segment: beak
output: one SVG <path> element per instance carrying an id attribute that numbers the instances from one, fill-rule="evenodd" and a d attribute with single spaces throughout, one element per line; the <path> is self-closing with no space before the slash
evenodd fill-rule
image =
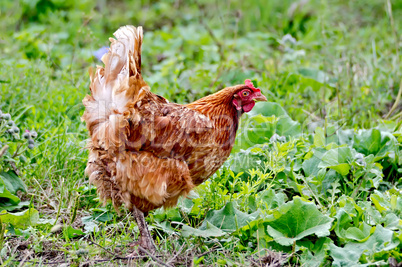
<path id="1" fill-rule="evenodd" d="M 253 99 L 253 100 L 260 101 L 267 101 L 267 98 L 259 92 L 257 93 L 256 93 L 254 98 Z"/>

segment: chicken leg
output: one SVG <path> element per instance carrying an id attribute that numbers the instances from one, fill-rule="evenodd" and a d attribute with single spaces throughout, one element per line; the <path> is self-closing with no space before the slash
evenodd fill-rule
<path id="1" fill-rule="evenodd" d="M 133 214 L 138 226 L 140 232 L 140 236 L 138 242 L 139 246 L 140 246 L 145 249 L 152 254 L 156 254 L 156 247 L 151 236 L 149 231 L 144 217 L 144 213 L 138 209 L 134 206 L 133 209 Z"/>

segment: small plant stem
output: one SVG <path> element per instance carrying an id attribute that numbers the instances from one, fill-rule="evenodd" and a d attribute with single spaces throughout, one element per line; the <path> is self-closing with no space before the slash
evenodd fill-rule
<path id="1" fill-rule="evenodd" d="M 306 181 L 305 177 L 303 177 L 303 181 L 307 186 L 309 190 L 312 194 L 317 202 L 321 209 L 323 209 L 323 206 L 320 201 L 318 197 L 311 188 L 307 181 Z"/>
<path id="2" fill-rule="evenodd" d="M 77 213 L 77 210 L 78 208 L 80 195 L 78 193 L 75 199 L 72 213 L 72 215 L 70 220 L 70 224 L 71 224 L 75 221 Z"/>
<path id="3" fill-rule="evenodd" d="M 61 209 L 62 203 L 59 202 L 58 208 L 56 216 L 55 223 L 54 225 L 56 225 L 61 213 Z"/>
<path id="4" fill-rule="evenodd" d="M 31 256 L 32 252 L 30 251 L 27 253 L 26 254 L 18 266 L 19 267 L 21 267 L 25 265 L 25 262 L 27 262 L 27 258 Z"/>
<path id="5" fill-rule="evenodd" d="M 400 112 L 394 116 L 389 119 L 391 120 L 396 120 L 399 118 L 397 117 L 402 117 L 402 111 Z"/>
<path id="6" fill-rule="evenodd" d="M 3 247 L 4 239 L 5 229 L 5 225 L 3 225 L 1 218 L 0 216 L 0 247 Z M 1 260 L 1 256 L 0 258 Z"/>
<path id="7" fill-rule="evenodd" d="M 10 161 L 8 163 L 10 164 L 14 171 L 18 176 L 21 176 L 21 174 L 17 167 L 16 168 L 16 164 L 14 162 Z"/>
<path id="8" fill-rule="evenodd" d="M 336 86 L 336 91 L 338 103 L 338 108 L 341 121 L 343 119 L 342 106 L 342 102 L 341 100 L 339 86 L 340 86 L 338 82 Z"/>
<path id="9" fill-rule="evenodd" d="M 9 147 L 8 145 L 4 145 L 4 147 L 0 149 L 0 158 L 4 155 Z"/>
<path id="10" fill-rule="evenodd" d="M 155 262 L 161 266 L 168 267 L 173 266 L 169 264 L 166 264 L 158 259 L 153 255 L 145 249 L 140 246 L 138 246 L 138 249 L 145 254 Z"/>
<path id="11" fill-rule="evenodd" d="M 114 257 L 112 258 L 119 259 L 120 259 L 120 257 L 114 253 L 112 252 L 100 245 L 91 240 L 89 240 L 89 243 L 97 246 L 106 252 L 112 255 Z"/>
<path id="12" fill-rule="evenodd" d="M 183 249 L 186 244 L 187 243 L 184 243 L 175 255 L 165 263 L 168 265 L 170 265 L 178 256 L 179 255 L 180 255 Z"/>
<path id="13" fill-rule="evenodd" d="M 384 118 L 384 119 L 388 119 L 389 117 L 395 110 L 397 108 L 402 95 L 402 79 L 400 82 L 399 90 L 397 96 L 393 105 L 389 111 Z"/>
<path id="14" fill-rule="evenodd" d="M 367 171 L 366 173 L 362 178 L 358 186 L 353 192 L 351 196 L 353 199 L 355 198 L 365 178 L 367 174 Z"/>
<path id="15" fill-rule="evenodd" d="M 19 143 L 13 155 L 12 154 L 12 158 L 16 158 L 14 157 L 18 156 L 19 149 L 20 149 L 22 145 L 20 144 Z"/>
<path id="16" fill-rule="evenodd" d="M 396 58 L 397 62 L 396 61 L 396 66 L 399 66 L 399 41 L 398 34 L 396 30 L 393 16 L 392 11 L 392 5 L 390 0 L 386 0 L 387 6 L 387 11 L 389 18 L 391 26 L 392 32 L 394 36 Z"/>
<path id="17" fill-rule="evenodd" d="M 295 262 L 297 262 L 297 258 L 295 254 L 296 244 L 296 240 L 295 240 L 292 245 L 292 257 Z"/>

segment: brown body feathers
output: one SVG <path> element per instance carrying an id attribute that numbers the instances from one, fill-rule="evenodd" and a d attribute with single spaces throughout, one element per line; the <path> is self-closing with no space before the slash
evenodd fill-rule
<path id="1" fill-rule="evenodd" d="M 91 95 L 86 96 L 83 102 L 86 108 L 83 118 L 87 124 L 91 139 L 88 144 L 90 153 L 86 172 L 89 176 L 90 182 L 96 185 L 101 200 L 111 199 L 116 208 L 123 203 L 131 210 L 134 206 L 144 212 L 163 206 L 170 207 L 175 205 L 179 197 L 188 194 L 192 188 L 206 180 L 222 165 L 229 155 L 233 145 L 241 111 L 236 110 L 231 102 L 236 92 L 248 86 L 242 85 L 227 88 L 187 105 L 169 103 L 166 99 L 151 92 L 141 75 L 141 47 L 143 35 L 141 27 L 124 26 L 114 34 L 118 40 L 112 39 L 109 53 L 102 58 L 106 68 L 100 67 L 91 75 Z"/>

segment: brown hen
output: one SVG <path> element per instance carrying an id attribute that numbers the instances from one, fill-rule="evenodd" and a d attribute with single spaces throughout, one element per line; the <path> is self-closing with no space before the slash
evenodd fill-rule
<path id="1" fill-rule="evenodd" d="M 86 96 L 83 102 L 86 108 L 83 118 L 86 122 L 90 137 L 88 148 L 90 152 L 86 172 L 91 183 L 95 185 L 101 201 L 111 200 L 116 209 L 123 204 L 133 213 L 140 231 L 139 245 L 155 254 L 155 247 L 146 225 L 143 213 L 161 207 L 167 208 L 176 205 L 179 197 L 187 195 L 189 191 L 213 175 L 228 157 L 233 146 L 240 116 L 254 107 L 254 100 L 267 101 L 264 95 L 247 79 L 245 84 L 230 87 L 186 105 L 171 103 L 164 98 L 151 92 L 150 88 L 141 76 L 141 48 L 143 35 L 141 27 L 125 26 L 113 33 L 117 39 L 111 39 L 110 51 L 103 56 L 104 68 L 98 66 L 95 72 L 90 71 L 91 84 L 90 85 L 91 95 Z"/>

